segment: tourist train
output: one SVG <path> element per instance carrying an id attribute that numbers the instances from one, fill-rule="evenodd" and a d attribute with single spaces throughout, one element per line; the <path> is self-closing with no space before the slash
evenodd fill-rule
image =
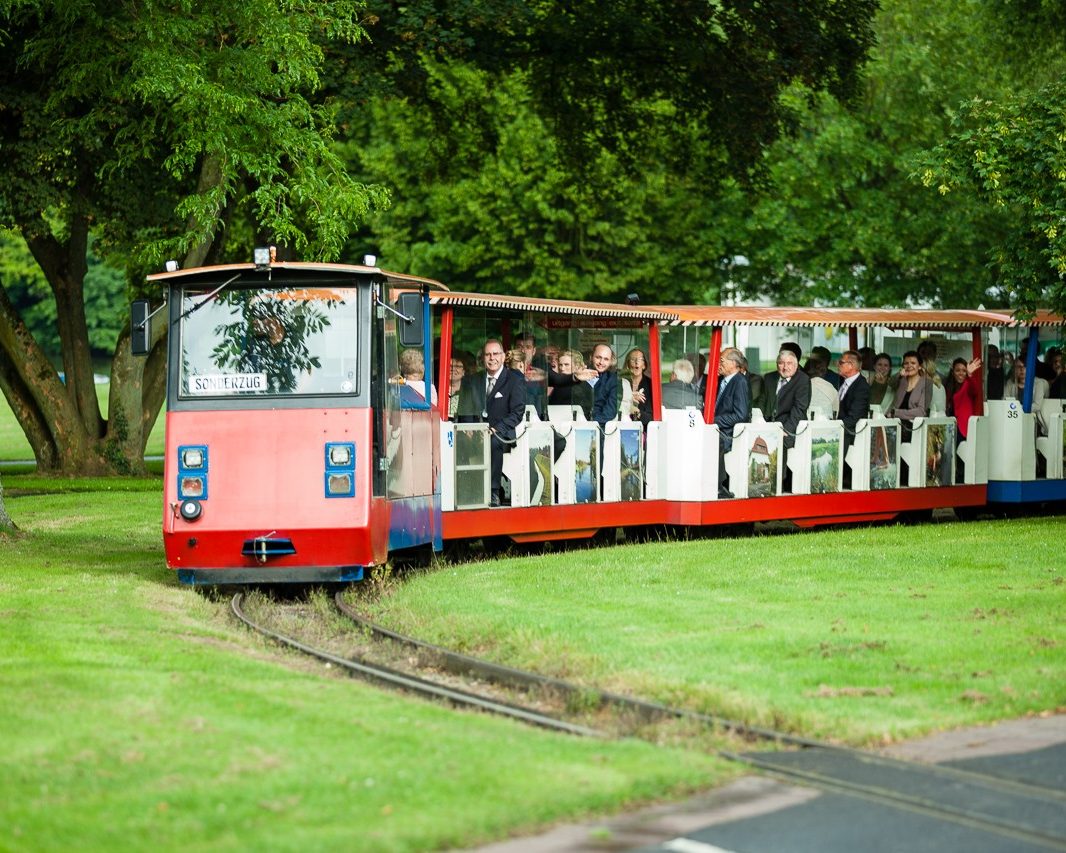
<path id="1" fill-rule="evenodd" d="M 149 277 L 153 298 L 133 303 L 132 350 L 145 355 L 160 336 L 152 323 L 167 323 L 168 368 L 163 532 L 167 565 L 187 584 L 354 582 L 398 553 L 440 550 L 448 544 L 507 537 L 516 542 L 583 540 L 605 532 L 643 535 L 652 530 L 788 520 L 802 526 L 881 520 L 951 508 L 961 513 L 1066 500 L 1064 400 L 1034 393 L 1037 351 L 1061 334 L 1062 318 L 1043 312 L 1024 324 L 998 311 L 609 304 L 455 292 L 434 280 L 384 271 L 368 256 L 362 265 L 279 262 L 258 249 L 255 263 L 166 271 Z M 902 357 L 923 342 L 936 348 L 930 376 L 947 383 L 953 361 L 981 359 L 977 404 L 963 427 L 942 406 L 905 424 L 881 400 L 847 432 L 828 405 L 813 403 L 792 433 L 761 411 L 757 394 L 748 420 L 733 427 L 728 453 L 714 415 L 720 353 L 729 346 L 743 355 L 752 392 L 773 370 L 782 342 L 802 350 L 888 354 L 894 374 Z M 525 409 L 502 458 L 500 495 L 492 490 L 492 424 L 457 409 L 458 384 L 480 366 L 478 355 L 488 340 L 505 352 L 524 348 Z M 586 389 L 580 362 L 611 347 L 622 393 L 614 418 L 598 423 L 588 410 Z M 706 389 L 679 407 L 664 406 L 664 390 L 672 382 Z M 1013 357 L 1025 379 L 1009 396 L 1004 393 L 1002 358 Z M 630 364 L 640 365 L 650 393 L 634 398 Z M 677 378 L 685 362 L 693 367 L 691 384 Z"/>

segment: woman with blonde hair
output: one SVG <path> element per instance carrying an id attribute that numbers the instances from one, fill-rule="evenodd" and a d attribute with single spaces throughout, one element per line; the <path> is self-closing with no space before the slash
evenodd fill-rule
<path id="1" fill-rule="evenodd" d="M 940 376 L 937 371 L 935 360 L 927 359 L 923 365 L 923 372 L 925 377 L 931 383 L 930 394 L 930 414 L 943 415 L 947 412 L 947 394 Z"/>
<path id="2" fill-rule="evenodd" d="M 580 381 L 575 384 L 559 385 L 552 389 L 551 405 L 580 406 L 586 418 L 590 418 L 592 409 L 593 397 L 593 388 L 587 381 Z M 564 350 L 559 354 L 557 364 L 559 373 L 566 374 L 580 373 L 586 370 L 586 363 L 581 353 L 575 350 Z"/>

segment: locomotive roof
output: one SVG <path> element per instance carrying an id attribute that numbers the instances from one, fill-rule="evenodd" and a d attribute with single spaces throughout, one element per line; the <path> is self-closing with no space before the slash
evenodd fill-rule
<path id="1" fill-rule="evenodd" d="M 966 329 L 976 327 L 1003 326 L 1012 322 L 1009 314 L 994 311 L 957 309 L 824 308 L 769 306 L 670 306 L 663 309 L 677 313 L 677 320 L 663 320 L 670 325 L 713 326 L 739 325 L 803 327 L 826 326 L 857 327 L 882 327 L 900 329 Z"/>
<path id="2" fill-rule="evenodd" d="M 668 307 L 647 307 L 593 302 L 498 295 L 450 291 L 431 295 L 432 304 L 489 308 L 504 310 L 531 311 L 552 314 L 656 321 L 671 321 L 677 318 L 676 310 Z"/>
<path id="3" fill-rule="evenodd" d="M 432 279 L 387 271 L 379 268 L 361 265 L 275 261 L 267 267 L 260 268 L 251 263 L 206 266 L 149 275 L 146 280 L 153 282 L 166 281 L 186 281 L 194 282 L 199 279 L 214 279 L 227 275 L 233 275 L 246 272 L 264 275 L 270 272 L 282 271 L 300 278 L 313 278 L 322 274 L 348 276 L 375 274 L 384 277 L 390 285 L 404 287 L 425 286 L 433 290 L 448 291 L 446 286 Z"/>

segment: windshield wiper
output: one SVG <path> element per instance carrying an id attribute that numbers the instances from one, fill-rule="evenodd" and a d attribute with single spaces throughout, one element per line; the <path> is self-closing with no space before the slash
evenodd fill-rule
<path id="1" fill-rule="evenodd" d="M 194 313 L 211 301 L 224 289 L 243 274 L 239 272 L 232 277 L 224 282 L 215 289 L 209 293 L 199 302 L 182 313 L 172 322 L 172 326 Z"/>

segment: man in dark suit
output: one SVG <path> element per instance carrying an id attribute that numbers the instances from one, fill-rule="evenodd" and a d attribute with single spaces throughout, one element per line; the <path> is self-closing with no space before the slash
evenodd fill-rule
<path id="1" fill-rule="evenodd" d="M 778 371 L 774 370 L 763 375 L 762 389 L 760 398 L 753 397 L 753 406 L 759 407 L 766 421 L 775 421 L 777 410 L 777 388 L 779 383 L 780 375 Z M 785 341 L 780 347 L 780 352 L 788 351 L 794 353 L 798 365 L 802 357 L 802 349 L 797 343 Z"/>
<path id="2" fill-rule="evenodd" d="M 613 350 L 609 345 L 602 343 L 595 346 L 592 356 L 592 367 L 596 373 L 596 382 L 594 386 L 592 420 L 598 423 L 602 429 L 607 422 L 618 419 L 622 390 L 617 374 L 610 369 L 614 358 Z"/>
<path id="3" fill-rule="evenodd" d="M 861 358 L 857 351 L 849 350 L 843 353 L 838 362 L 841 384 L 839 399 L 838 417 L 844 425 L 844 455 L 854 442 L 854 434 L 858 420 L 869 417 L 870 395 L 870 385 L 861 372 Z M 846 489 L 851 487 L 851 469 L 845 464 L 843 471 L 843 484 Z"/>
<path id="4" fill-rule="evenodd" d="M 773 420 L 782 424 L 786 434 L 784 444 L 787 449 L 795 445 L 795 433 L 799 422 L 806 419 L 811 397 L 811 389 L 810 380 L 806 373 L 799 370 L 799 362 L 791 350 L 782 350 L 778 356 L 777 362 L 778 370 L 768 390 L 776 395 Z"/>
<path id="5" fill-rule="evenodd" d="M 795 433 L 799 422 L 806 419 L 811 399 L 811 382 L 807 374 L 799 369 L 799 361 L 793 351 L 782 349 L 778 356 L 777 363 L 778 370 L 766 391 L 767 394 L 775 393 L 773 421 L 782 424 L 785 434 L 783 445 L 786 450 L 795 447 Z M 791 473 L 786 463 L 787 454 L 783 453 L 780 463 L 783 467 L 783 491 L 791 491 Z"/>
<path id="6" fill-rule="evenodd" d="M 702 397 L 692 382 L 694 375 L 694 368 L 691 362 L 686 358 L 680 358 L 673 363 L 671 375 L 671 380 L 662 386 L 662 406 L 666 409 L 682 409 L 688 407 L 694 407 L 702 409 L 703 402 Z"/>
<path id="7" fill-rule="evenodd" d="M 741 371 L 744 361 L 743 355 L 736 348 L 726 348 L 721 353 L 718 367 L 719 387 L 715 403 L 714 422 L 719 428 L 719 498 L 732 498 L 734 494 L 726 487 L 725 454 L 731 449 L 733 438 L 733 429 L 736 424 L 746 422 L 750 414 L 750 388 L 746 377 Z"/>
<path id="8" fill-rule="evenodd" d="M 523 420 L 527 396 L 525 379 L 520 373 L 504 367 L 504 349 L 498 340 L 490 339 L 485 343 L 482 353 L 484 370 L 463 378 L 460 389 L 457 420 L 461 422 L 487 422 L 490 427 L 491 487 L 490 504 L 498 507 L 502 502 L 501 487 L 503 454 L 509 451 L 516 436 L 516 427 Z"/>

